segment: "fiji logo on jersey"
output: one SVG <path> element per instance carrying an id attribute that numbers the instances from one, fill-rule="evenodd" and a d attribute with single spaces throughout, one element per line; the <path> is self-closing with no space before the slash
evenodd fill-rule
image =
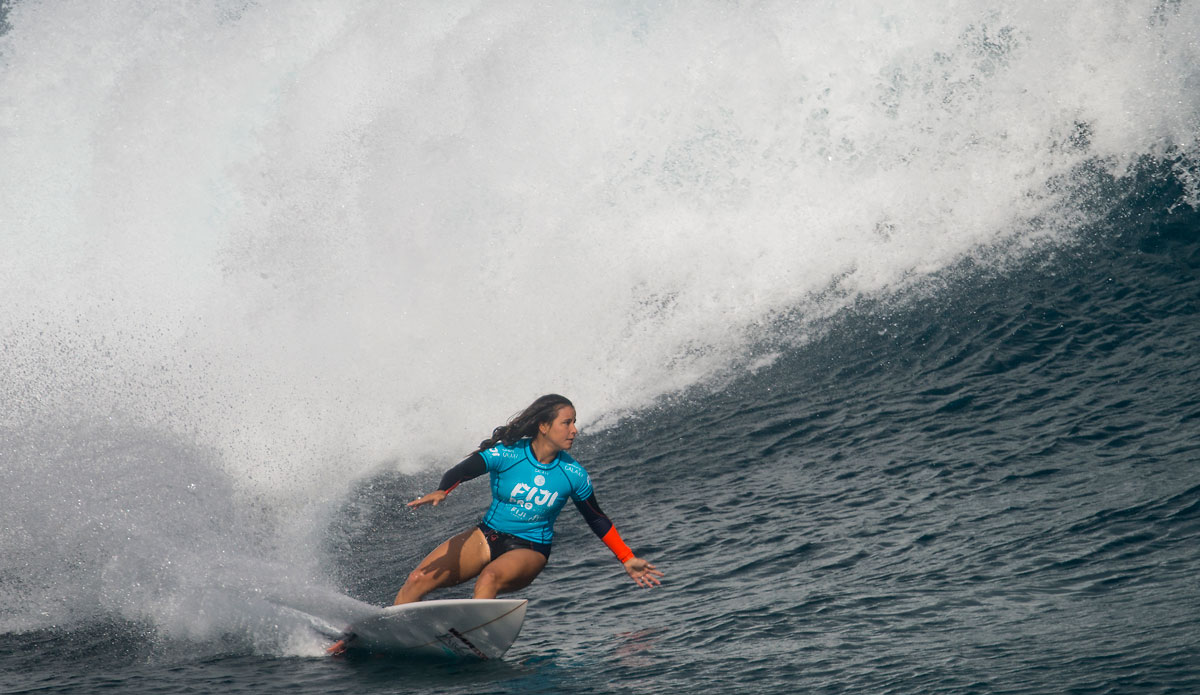
<path id="1" fill-rule="evenodd" d="M 527 510 L 533 510 L 535 506 L 542 507 L 552 507 L 560 493 L 541 488 L 547 483 L 545 477 L 539 474 L 535 476 L 533 487 L 523 482 L 515 485 L 509 496 L 510 502 Z"/>

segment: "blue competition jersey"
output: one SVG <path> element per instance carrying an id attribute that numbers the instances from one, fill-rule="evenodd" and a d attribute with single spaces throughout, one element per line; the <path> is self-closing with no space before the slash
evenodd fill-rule
<path id="1" fill-rule="evenodd" d="M 550 543 L 553 536 L 553 525 L 568 498 L 573 498 L 578 504 L 593 495 L 590 479 L 584 468 L 563 451 L 549 464 L 543 464 L 536 459 L 531 450 L 529 438 L 510 445 L 499 444 L 479 453 L 484 460 L 490 478 L 493 502 L 483 518 L 483 523 L 496 530 L 538 543 Z"/>

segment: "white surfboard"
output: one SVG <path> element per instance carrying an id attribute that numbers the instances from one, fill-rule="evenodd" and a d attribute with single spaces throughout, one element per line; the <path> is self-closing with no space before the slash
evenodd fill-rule
<path id="1" fill-rule="evenodd" d="M 502 657 L 517 637 L 523 624 L 528 601 L 523 599 L 448 599 L 424 601 L 383 608 L 380 613 L 357 621 L 347 629 L 346 649 L 415 656 L 436 656 L 488 660 Z"/>

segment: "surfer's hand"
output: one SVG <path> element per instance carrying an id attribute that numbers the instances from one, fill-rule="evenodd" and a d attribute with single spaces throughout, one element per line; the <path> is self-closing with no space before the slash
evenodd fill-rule
<path id="1" fill-rule="evenodd" d="M 408 507 L 413 508 L 429 504 L 436 506 L 447 497 L 447 493 L 441 490 L 437 490 L 421 497 L 407 504 Z"/>
<path id="2" fill-rule="evenodd" d="M 658 578 L 664 576 L 663 572 L 657 570 L 656 566 L 645 560 L 635 557 L 631 557 L 623 563 L 626 571 L 629 575 L 638 585 L 646 588 L 650 588 L 662 585 Z"/>

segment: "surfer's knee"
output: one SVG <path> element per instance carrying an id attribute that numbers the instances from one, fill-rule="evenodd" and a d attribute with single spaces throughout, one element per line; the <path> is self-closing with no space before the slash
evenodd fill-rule
<path id="1" fill-rule="evenodd" d="M 512 569 L 493 563 L 485 567 L 477 577 L 475 585 L 475 597 L 495 597 L 498 593 L 512 589 Z"/>
<path id="2" fill-rule="evenodd" d="M 418 568 L 409 573 L 405 582 L 397 594 L 394 604 L 400 604 L 418 601 L 426 595 L 438 587 L 433 573 L 421 568 Z"/>
<path id="3" fill-rule="evenodd" d="M 495 572 L 488 571 L 486 568 L 476 579 L 473 594 L 474 598 L 493 598 L 497 596 L 501 589 L 501 583 L 500 579 Z"/>

